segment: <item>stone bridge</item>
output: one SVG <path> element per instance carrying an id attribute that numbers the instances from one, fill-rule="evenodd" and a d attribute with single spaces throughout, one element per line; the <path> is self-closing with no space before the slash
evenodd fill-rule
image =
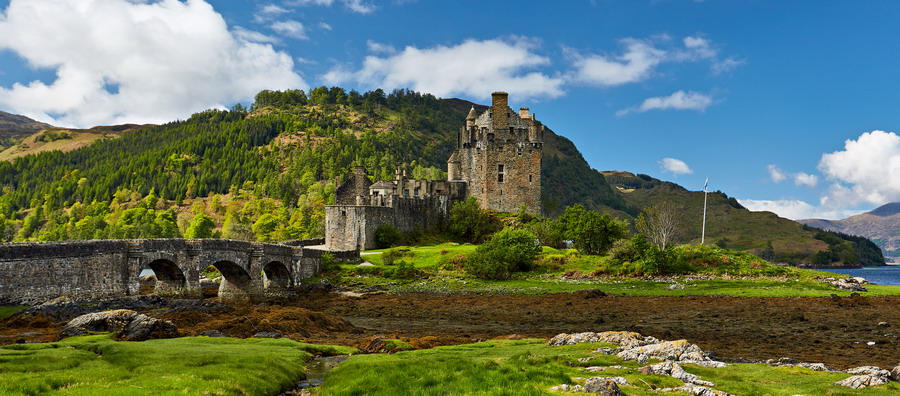
<path id="1" fill-rule="evenodd" d="M 0 301 L 34 303 L 61 296 L 108 297 L 138 295 L 140 290 L 139 277 L 143 269 L 152 269 L 157 278 L 154 293 L 176 297 L 201 298 L 200 280 L 202 272 L 211 265 L 223 275 L 218 294 L 221 299 L 232 301 L 259 301 L 271 298 L 283 298 L 293 293 L 293 287 L 321 270 L 322 256 L 326 251 L 311 247 L 324 243 L 324 239 L 296 241 L 277 244 L 215 239 L 146 239 L 142 240 L 105 240 L 65 242 L 0 244 Z M 351 261 L 359 258 L 358 251 L 331 252 L 336 261 Z"/>

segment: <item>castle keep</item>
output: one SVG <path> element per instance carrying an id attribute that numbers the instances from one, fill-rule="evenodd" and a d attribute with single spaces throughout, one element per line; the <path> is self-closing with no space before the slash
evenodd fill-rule
<path id="1" fill-rule="evenodd" d="M 541 214 L 541 161 L 544 127 L 526 107 L 517 113 L 508 106 L 508 93 L 495 91 L 492 95 L 492 106 L 479 115 L 473 106 L 466 118 L 465 126 L 460 129 L 457 140 L 457 148 L 448 160 L 448 181 L 435 181 L 408 179 L 398 170 L 393 180 L 371 183 L 362 167 L 357 167 L 346 181 L 339 186 L 336 192 L 336 205 L 326 206 L 326 248 L 330 250 L 370 249 L 375 247 L 375 229 L 384 224 L 389 224 L 404 232 L 444 225 L 454 202 L 471 196 L 477 199 L 482 208 L 506 212 L 516 212 L 523 206 L 528 213 Z"/>

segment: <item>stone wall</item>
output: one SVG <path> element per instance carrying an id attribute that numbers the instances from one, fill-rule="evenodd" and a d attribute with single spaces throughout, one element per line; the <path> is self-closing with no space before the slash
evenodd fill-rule
<path id="1" fill-rule="evenodd" d="M 294 286 L 320 269 L 321 251 L 307 247 L 225 240 L 150 239 L 146 240 L 110 240 L 69 242 L 0 244 L 0 301 L 12 301 L 34 303 L 61 296 L 112 297 L 138 294 L 139 288 L 138 278 L 142 269 L 151 268 L 157 275 L 157 293 L 182 297 L 200 297 L 199 280 L 201 272 L 212 264 L 223 274 L 220 298 L 255 301 L 263 298 L 267 287 L 271 285 L 284 289 Z M 333 254 L 341 260 L 349 261 L 358 257 L 358 250 L 348 249 Z"/>

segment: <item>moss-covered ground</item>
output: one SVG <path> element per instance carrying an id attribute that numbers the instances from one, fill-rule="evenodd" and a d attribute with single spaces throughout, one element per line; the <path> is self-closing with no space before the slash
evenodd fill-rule
<path id="1" fill-rule="evenodd" d="M 306 362 L 314 354 L 342 354 L 354 352 L 353 348 L 307 344 L 284 339 L 245 339 L 193 337 L 132 342 L 113 341 L 108 334 L 68 338 L 54 343 L 6 345 L 0 348 L 0 395 L 38 395 L 52 393 L 71 395 L 137 395 L 194 394 L 198 395 L 275 394 L 290 388 L 304 376 Z"/>
<path id="2" fill-rule="evenodd" d="M 829 276 L 837 278 L 847 276 L 818 271 L 778 266 L 763 262 L 746 262 L 725 258 L 726 264 L 702 267 L 695 274 L 651 277 L 626 274 L 621 264 L 612 265 L 606 257 L 582 255 L 573 250 L 559 250 L 546 247 L 533 271 L 516 274 L 509 280 L 482 280 L 466 275 L 460 263 L 478 246 L 467 244 L 444 243 L 428 246 L 402 247 L 364 252 L 362 258 L 373 266 L 360 266 L 356 264 L 342 264 L 314 281 L 324 280 L 352 290 L 380 289 L 392 292 L 469 293 L 488 293 L 533 295 L 570 292 L 589 289 L 599 289 L 606 293 L 625 296 L 648 297 L 701 295 L 712 296 L 763 297 L 826 297 L 831 295 L 848 296 L 852 293 L 816 279 Z M 865 296 L 900 295 L 900 286 L 866 285 Z M 395 258 L 389 266 L 383 257 L 393 251 Z M 405 264 L 416 271 L 398 271 Z"/>
<path id="3" fill-rule="evenodd" d="M 684 383 L 668 376 L 639 374 L 640 365 L 632 361 L 623 361 L 617 357 L 591 352 L 605 345 L 587 343 L 569 346 L 551 347 L 543 340 L 528 339 L 515 341 L 503 340 L 404 352 L 388 355 L 355 355 L 327 374 L 318 395 L 520 395 L 568 394 L 551 392 L 549 388 L 562 384 L 574 384 L 584 381 L 577 379 L 598 376 L 621 376 L 627 379 L 630 385 L 621 387 L 626 395 L 680 394 L 659 392 L 659 388 L 676 387 Z M 778 368 L 760 364 L 733 364 L 723 368 L 707 368 L 686 364 L 686 370 L 716 384 L 715 389 L 741 395 L 894 395 L 900 393 L 900 382 L 861 390 L 855 390 L 830 384 L 848 377 L 848 374 L 819 372 L 801 368 Z M 622 366 L 593 373 L 582 371 L 587 366 Z"/>

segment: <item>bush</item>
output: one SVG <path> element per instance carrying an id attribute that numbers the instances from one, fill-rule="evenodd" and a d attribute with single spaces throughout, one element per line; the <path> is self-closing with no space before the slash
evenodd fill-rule
<path id="1" fill-rule="evenodd" d="M 464 264 L 465 271 L 474 276 L 487 279 L 507 279 L 513 271 L 527 271 L 533 268 L 534 262 L 540 253 L 542 248 L 536 243 L 536 237 L 531 233 L 525 230 L 510 228 L 505 228 L 488 241 L 477 248 L 472 254 L 468 256 Z"/>
<path id="2" fill-rule="evenodd" d="M 388 249 L 382 253 L 382 264 L 387 265 L 392 265 L 398 260 L 405 256 L 409 256 L 409 252 L 403 249 Z"/>
<path id="3" fill-rule="evenodd" d="M 389 224 L 382 224 L 375 230 L 375 241 L 378 248 L 389 248 L 398 245 L 403 239 L 403 234 L 395 227 Z"/>
<path id="4" fill-rule="evenodd" d="M 615 241 L 626 237 L 628 233 L 627 223 L 611 218 L 608 214 L 587 210 L 579 204 L 567 208 L 563 214 L 558 220 L 565 237 L 572 240 L 576 248 L 584 254 L 597 255 L 605 253 Z"/>
<path id="5" fill-rule="evenodd" d="M 384 271 L 384 276 L 389 278 L 400 279 L 415 279 L 422 273 L 411 264 L 401 260 L 396 263 L 396 267 L 392 269 Z"/>

